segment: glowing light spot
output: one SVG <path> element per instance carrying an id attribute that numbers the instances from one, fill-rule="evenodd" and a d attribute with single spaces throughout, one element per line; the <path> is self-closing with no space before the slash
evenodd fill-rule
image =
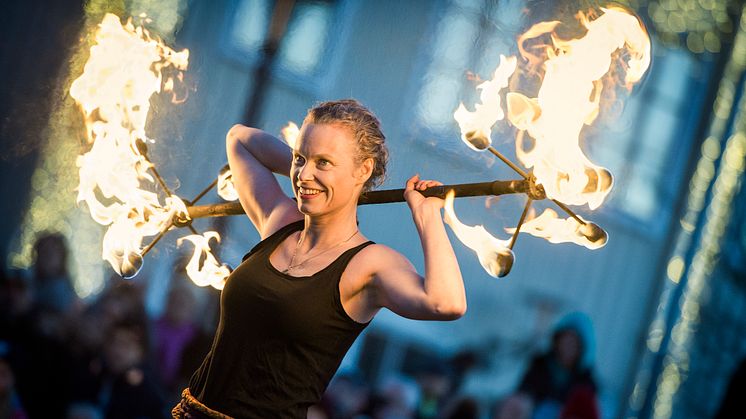
<path id="1" fill-rule="evenodd" d="M 683 259 L 679 256 L 674 256 L 669 262 L 667 268 L 667 275 L 669 279 L 675 283 L 678 283 L 683 273 L 685 265 Z"/>

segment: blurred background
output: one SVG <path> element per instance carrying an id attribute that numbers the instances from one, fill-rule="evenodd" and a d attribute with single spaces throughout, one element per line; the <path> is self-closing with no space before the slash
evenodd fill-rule
<path id="1" fill-rule="evenodd" d="M 277 135 L 289 120 L 300 124 L 308 108 L 321 100 L 354 97 L 380 117 L 392 157 L 384 189 L 400 188 L 414 172 L 450 184 L 517 178 L 500 160 L 464 147 L 453 114 L 460 101 L 473 106 L 478 82 L 491 77 L 501 55 L 517 55 L 516 38 L 535 22 L 562 18 L 608 4 L 595 1 L 446 0 L 368 1 L 174 0 L 6 1 L 0 15 L 0 183 L 0 248 L 3 264 L 0 346 L 0 411 L 31 417 L 164 417 L 209 348 L 217 321 L 219 290 L 194 286 L 183 272 L 187 250 L 176 246 L 176 234 L 167 235 L 145 258 L 143 270 L 132 280 L 121 280 L 101 258 L 102 229 L 75 201 L 78 178 L 76 156 L 86 151 L 82 115 L 68 93 L 71 82 L 82 73 L 96 26 L 108 11 L 124 19 L 145 13 L 153 20 L 147 27 L 176 50 L 190 49 L 190 64 L 184 80 L 189 99 L 179 106 L 154 98 L 147 133 L 155 141 L 148 154 L 171 189 L 184 198 L 192 198 L 210 183 L 225 163 L 225 133 L 235 122 L 255 126 Z M 612 170 L 616 184 L 605 205 L 594 211 L 578 208 L 580 214 L 606 228 L 611 240 L 598 251 L 522 235 L 515 245 L 516 262 L 507 278 L 494 279 L 483 270 L 473 252 L 451 237 L 464 275 L 469 306 L 466 316 L 454 322 L 410 321 L 383 310 L 352 347 L 321 403 L 308 417 L 518 418 L 523 417 L 702 418 L 744 411 L 742 394 L 746 337 L 746 197 L 742 187 L 746 157 L 746 9 L 740 0 L 629 0 L 615 3 L 634 9 L 650 31 L 653 62 L 641 86 L 603 106 L 600 121 L 585 131 L 582 145 L 593 161 Z M 369 238 L 399 250 L 423 270 L 419 240 L 405 204 L 360 207 L 360 227 Z M 518 220 L 524 197 L 458 199 L 455 207 L 464 224 L 481 224 L 502 239 Z M 197 229 L 220 231 L 219 259 L 235 267 L 259 238 L 244 216 L 195 221 Z M 515 135 L 507 126 L 493 134 L 493 146 L 513 158 Z M 222 201 L 212 191 L 202 203 Z"/>

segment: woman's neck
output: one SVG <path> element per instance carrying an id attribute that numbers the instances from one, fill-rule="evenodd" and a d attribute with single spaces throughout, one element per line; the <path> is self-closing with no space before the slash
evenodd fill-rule
<path id="1" fill-rule="evenodd" d="M 304 230 L 300 233 L 303 235 L 303 248 L 308 249 L 319 247 L 327 247 L 336 245 L 348 239 L 358 231 L 357 220 L 357 216 L 355 212 L 350 214 L 340 215 L 334 216 L 330 214 L 326 216 L 320 217 L 305 216 Z"/>

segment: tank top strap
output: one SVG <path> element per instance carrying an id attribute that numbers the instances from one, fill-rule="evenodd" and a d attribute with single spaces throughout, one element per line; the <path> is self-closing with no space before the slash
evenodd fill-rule
<path id="1" fill-rule="evenodd" d="M 301 230 L 304 225 L 304 220 L 302 219 L 286 225 L 255 245 L 248 253 L 243 256 L 242 261 L 244 261 L 255 253 L 266 248 L 273 249 L 288 236 L 296 231 Z"/>
<path id="2" fill-rule="evenodd" d="M 349 263 L 352 258 L 366 247 L 376 243 L 370 240 L 368 241 L 349 249 L 341 254 L 331 265 L 329 270 L 331 274 L 339 279 Z"/>
<path id="3" fill-rule="evenodd" d="M 360 331 L 366 327 L 371 322 L 360 323 L 350 317 L 343 307 L 340 294 L 339 283 L 343 273 L 349 263 L 354 256 L 366 247 L 375 243 L 372 241 L 367 241 L 346 251 L 333 262 L 325 276 L 324 283 L 326 287 L 329 291 L 334 302 L 333 306 L 337 316 L 350 328 Z"/>

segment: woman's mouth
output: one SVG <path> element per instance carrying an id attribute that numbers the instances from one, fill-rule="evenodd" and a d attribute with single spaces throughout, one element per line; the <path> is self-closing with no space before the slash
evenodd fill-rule
<path id="1" fill-rule="evenodd" d="M 301 187 L 299 187 L 298 190 L 299 195 L 304 199 L 309 199 L 314 197 L 324 191 L 316 189 Z"/>

